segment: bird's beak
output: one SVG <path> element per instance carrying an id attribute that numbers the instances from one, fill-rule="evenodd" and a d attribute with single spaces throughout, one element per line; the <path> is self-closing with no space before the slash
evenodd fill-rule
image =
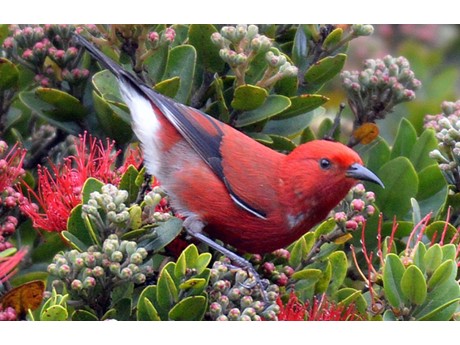
<path id="1" fill-rule="evenodd" d="M 367 181 L 375 183 L 379 185 L 383 188 L 385 188 L 384 185 L 380 179 L 371 171 L 365 167 L 360 164 L 356 163 L 353 163 L 349 168 L 346 173 L 346 176 L 349 177 L 360 180 Z"/>

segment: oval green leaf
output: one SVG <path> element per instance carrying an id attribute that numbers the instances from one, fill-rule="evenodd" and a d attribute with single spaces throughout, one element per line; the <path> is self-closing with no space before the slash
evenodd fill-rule
<path id="1" fill-rule="evenodd" d="M 425 255 L 424 259 L 426 270 L 428 275 L 431 275 L 437 268 L 442 262 L 443 253 L 440 245 L 436 243 L 428 249 Z"/>
<path id="2" fill-rule="evenodd" d="M 278 95 L 270 95 L 262 105 L 255 110 L 243 112 L 238 118 L 235 125 L 237 127 L 243 127 L 267 120 L 276 115 L 287 109 L 291 104 L 290 98 L 284 96 Z"/>
<path id="3" fill-rule="evenodd" d="M 377 174 L 381 179 L 385 186 L 385 190 L 376 184 L 372 185 L 372 188 L 378 197 L 376 200 L 376 204 L 386 217 L 391 218 L 395 216 L 398 218 L 403 218 L 411 208 L 410 198 L 415 197 L 418 191 L 418 177 L 410 161 L 405 157 L 397 157 L 381 167 Z"/>
<path id="4" fill-rule="evenodd" d="M 159 277 L 158 282 L 156 293 L 156 298 L 158 302 L 159 306 L 165 310 L 169 310 L 177 303 L 178 299 L 178 291 L 173 279 L 172 278 L 167 269 L 164 268 L 161 272 Z"/>
<path id="5" fill-rule="evenodd" d="M 182 300 L 174 306 L 171 310 L 168 315 L 170 320 L 179 321 L 201 321 L 203 318 L 206 311 L 207 305 L 207 298 L 203 296 L 191 296 Z"/>
<path id="6" fill-rule="evenodd" d="M 306 113 L 312 111 L 325 103 L 330 100 L 328 97 L 316 94 L 304 94 L 299 96 L 293 97 L 290 98 L 291 102 L 291 106 L 286 110 L 279 114 L 275 116 L 275 119 L 283 119 L 288 118 Z"/>
<path id="7" fill-rule="evenodd" d="M 386 297 L 388 301 L 393 307 L 398 308 L 403 305 L 403 296 L 400 283 L 403 275 L 405 271 L 405 269 L 399 257 L 395 254 L 389 253 L 386 258 L 385 263 L 383 270 L 383 285 Z"/>
<path id="8" fill-rule="evenodd" d="M 196 63 L 196 51 L 194 47 L 190 45 L 179 45 L 170 50 L 165 72 L 163 76 L 162 80 L 170 79 L 174 77 L 180 77 L 180 86 L 174 98 L 177 102 L 184 104 L 188 103 L 191 93 Z"/>
<path id="9" fill-rule="evenodd" d="M 18 68 L 12 62 L 5 58 L 0 58 L 0 92 L 11 88 L 15 88 L 18 86 L 19 74 Z"/>
<path id="10" fill-rule="evenodd" d="M 433 273 L 428 282 L 428 290 L 432 290 L 441 285 L 448 280 L 455 279 L 457 272 L 457 268 L 455 262 L 452 260 L 447 260 L 442 263 Z"/>
<path id="11" fill-rule="evenodd" d="M 188 37 L 189 43 L 194 46 L 197 52 L 197 56 L 198 64 L 202 65 L 206 69 L 214 73 L 223 71 L 224 65 L 224 61 L 220 58 L 219 53 L 220 48 L 212 43 L 211 38 L 212 33 L 219 32 L 214 25 L 210 24 L 192 24 L 189 26 Z"/>
<path id="12" fill-rule="evenodd" d="M 231 105 L 234 109 L 238 110 L 247 111 L 256 109 L 262 105 L 266 100 L 268 96 L 268 93 L 266 89 L 254 85 L 246 84 L 248 85 L 243 85 L 236 88 Z"/>
<path id="13" fill-rule="evenodd" d="M 401 156 L 410 157 L 415 144 L 417 140 L 417 134 L 415 129 L 413 125 L 406 118 L 402 118 L 400 122 L 393 147 L 391 153 L 391 159 Z"/>
<path id="14" fill-rule="evenodd" d="M 174 98 L 176 95 L 180 87 L 180 77 L 172 77 L 174 78 L 164 80 L 158 83 L 154 86 L 155 91 L 156 91 L 167 97 Z"/>
<path id="15" fill-rule="evenodd" d="M 422 272 L 419 268 L 414 265 L 410 265 L 406 270 L 403 275 L 401 279 L 401 290 L 405 298 L 415 305 L 419 305 L 423 304 L 427 296 L 427 286 L 425 278 Z"/>
<path id="16" fill-rule="evenodd" d="M 120 103 L 124 102 L 119 90 L 117 78 L 108 70 L 103 70 L 96 73 L 92 78 L 92 83 L 94 88 L 101 97 L 107 101 L 120 102 Z"/>
<path id="17" fill-rule="evenodd" d="M 342 69 L 345 63 L 347 56 L 341 53 L 334 56 L 328 56 L 320 60 L 316 63 L 308 68 L 306 72 L 304 77 L 305 85 L 306 89 L 310 92 L 315 92 L 320 89 L 323 84 L 331 79 L 339 73 Z"/>

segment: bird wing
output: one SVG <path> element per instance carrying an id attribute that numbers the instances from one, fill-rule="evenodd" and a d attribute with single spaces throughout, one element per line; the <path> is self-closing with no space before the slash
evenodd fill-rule
<path id="1" fill-rule="evenodd" d="M 210 168 L 223 183 L 227 189 L 232 200 L 241 207 L 252 214 L 262 219 L 266 219 L 266 213 L 255 208 L 234 192 L 231 185 L 225 175 L 223 165 L 223 157 L 221 153 L 221 147 L 225 133 L 223 129 L 223 124 L 204 113 L 196 109 L 178 103 L 156 92 L 142 81 L 124 69 L 119 65 L 105 55 L 92 44 L 80 35 L 75 35 L 77 41 L 88 50 L 91 55 L 114 74 L 121 83 L 125 83 L 133 89 L 150 100 L 153 106 L 157 108 L 169 121 Z"/>

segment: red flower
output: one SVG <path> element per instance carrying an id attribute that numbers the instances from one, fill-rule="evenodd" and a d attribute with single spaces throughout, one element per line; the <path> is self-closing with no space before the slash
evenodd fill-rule
<path id="1" fill-rule="evenodd" d="M 72 209 L 81 202 L 81 194 L 84 183 L 89 177 L 93 177 L 105 183 L 118 184 L 122 175 L 131 163 L 138 167 L 141 161 L 135 150 L 131 150 L 124 164 L 116 171 L 115 162 L 121 151 L 114 150 L 115 142 L 107 140 L 106 145 L 101 141 L 89 136 L 88 146 L 86 133 L 76 141 L 76 155 L 65 158 L 63 163 L 58 165 L 50 164 L 50 169 L 38 166 L 37 192 L 27 185 L 28 192 L 36 199 L 38 206 L 26 199 L 21 205 L 21 211 L 33 220 L 33 227 L 49 231 L 61 231 L 66 229 L 68 218 Z"/>
<path id="2" fill-rule="evenodd" d="M 291 292 L 289 299 L 286 305 L 283 304 L 280 298 L 278 298 L 277 303 L 280 308 L 280 312 L 278 316 L 278 320 L 283 321 L 349 321 L 360 320 L 364 319 L 358 313 L 354 304 L 351 304 L 347 307 L 343 305 L 337 304 L 328 300 L 324 293 L 320 299 L 313 298 L 313 302 L 307 301 L 304 305 L 300 302 L 294 292 Z"/>
<path id="3" fill-rule="evenodd" d="M 25 255 L 27 251 L 26 249 L 21 249 L 12 256 L 6 257 L 0 257 L 0 283 L 4 283 L 6 281 L 13 275 L 17 272 L 16 267 L 21 261 Z"/>

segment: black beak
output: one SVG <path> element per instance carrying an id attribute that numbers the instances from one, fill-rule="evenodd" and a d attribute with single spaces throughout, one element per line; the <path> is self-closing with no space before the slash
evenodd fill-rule
<path id="1" fill-rule="evenodd" d="M 349 168 L 346 173 L 346 176 L 349 177 L 360 180 L 367 181 L 375 183 L 379 185 L 383 188 L 385 188 L 383 183 L 382 182 L 375 174 L 365 167 L 357 163 L 353 163 Z"/>

